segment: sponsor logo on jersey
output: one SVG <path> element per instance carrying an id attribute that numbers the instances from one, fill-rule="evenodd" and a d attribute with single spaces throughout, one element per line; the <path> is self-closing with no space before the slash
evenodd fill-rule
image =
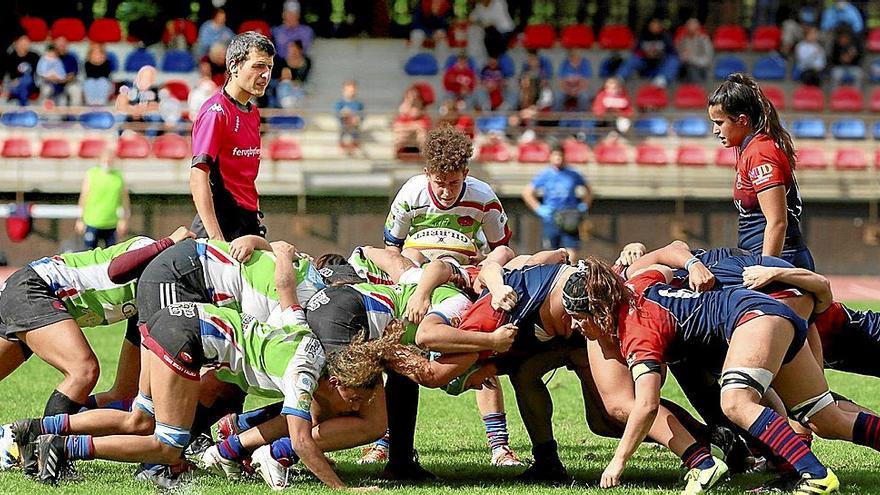
<path id="1" fill-rule="evenodd" d="M 773 165 L 769 163 L 765 163 L 749 171 L 749 177 L 751 181 L 755 186 L 759 186 L 771 180 L 773 176 Z"/>
<path id="2" fill-rule="evenodd" d="M 193 360 L 192 356 L 190 354 L 185 351 L 180 351 L 178 354 L 178 358 L 185 363 L 190 364 L 192 364 Z"/>
<path id="3" fill-rule="evenodd" d="M 737 190 L 741 190 L 745 189 L 745 186 L 744 181 L 742 177 L 739 173 L 736 173 L 735 187 Z"/>
<path id="4" fill-rule="evenodd" d="M 66 308 L 62 302 L 55 299 L 52 303 L 54 308 L 59 311 L 66 312 Z"/>
<path id="5" fill-rule="evenodd" d="M 232 148 L 232 155 L 238 157 L 260 157 L 261 153 L 261 148 L 257 147 L 254 147 L 243 149 L 236 147 Z"/>
<path id="6" fill-rule="evenodd" d="M 307 392 L 303 392 L 298 396 L 297 410 L 309 412 L 311 407 L 312 398 L 311 394 Z"/>
<path id="7" fill-rule="evenodd" d="M 125 318 L 129 318 L 137 314 L 137 306 L 131 302 L 127 302 L 123 304 L 121 311 Z"/>
<path id="8" fill-rule="evenodd" d="M 220 113 L 224 112 L 222 107 L 219 103 L 215 103 L 208 108 L 208 111 L 218 112 Z"/>
<path id="9" fill-rule="evenodd" d="M 235 116 L 235 121 L 234 128 L 233 132 L 236 133 L 239 131 L 240 123 L 240 119 L 238 115 Z"/>
<path id="10" fill-rule="evenodd" d="M 196 307 L 195 303 L 189 302 L 183 302 L 179 303 L 175 303 L 169 306 L 168 305 L 169 313 L 173 316 L 178 317 L 183 316 L 187 317 L 192 318 L 196 316 Z"/>
<path id="11" fill-rule="evenodd" d="M 462 216 L 464 217 L 459 217 L 457 220 L 458 224 L 463 227 L 468 227 L 473 225 L 475 221 L 472 217 L 468 216 Z"/>

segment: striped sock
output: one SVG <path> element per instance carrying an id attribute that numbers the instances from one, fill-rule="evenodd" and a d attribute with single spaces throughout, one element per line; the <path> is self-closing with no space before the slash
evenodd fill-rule
<path id="1" fill-rule="evenodd" d="M 72 435 L 67 437 L 65 448 L 65 450 L 69 460 L 94 459 L 95 451 L 92 435 Z"/>
<path id="2" fill-rule="evenodd" d="M 859 445 L 867 446 L 880 451 L 880 419 L 879 417 L 861 411 L 858 415 L 853 428 L 853 442 Z"/>
<path id="3" fill-rule="evenodd" d="M 283 403 L 275 403 L 254 410 L 241 413 L 236 416 L 236 424 L 239 432 L 242 432 L 259 425 L 280 414 Z"/>
<path id="4" fill-rule="evenodd" d="M 812 432 L 809 432 L 805 433 L 798 433 L 796 434 L 799 439 L 806 445 L 811 448 L 814 436 L 813 438 L 813 434 Z"/>
<path id="5" fill-rule="evenodd" d="M 690 469 L 694 468 L 703 469 L 711 468 L 715 463 L 715 462 L 708 448 L 697 443 L 695 443 L 688 447 L 681 457 L 684 464 L 686 466 Z"/>
<path id="6" fill-rule="evenodd" d="M 221 456 L 229 460 L 237 460 L 241 459 L 241 455 L 243 448 L 240 439 L 238 435 L 231 435 L 218 444 L 218 451 Z"/>
<path id="7" fill-rule="evenodd" d="M 482 417 L 485 426 L 488 443 L 493 452 L 499 448 L 508 446 L 509 435 L 507 430 L 506 413 L 491 413 Z"/>
<path id="8" fill-rule="evenodd" d="M 773 453 L 784 459 L 800 473 L 808 473 L 818 478 L 824 478 L 827 474 L 827 470 L 824 466 L 812 452 L 809 447 L 800 440 L 785 418 L 783 418 L 770 408 L 766 407 L 754 422 L 748 430 L 750 434 L 769 447 Z"/>
<path id="9" fill-rule="evenodd" d="M 271 446 L 271 452 L 272 458 L 287 468 L 297 462 L 299 458 L 293 448 L 289 437 L 284 437 L 273 442 Z"/>
<path id="10" fill-rule="evenodd" d="M 375 446 L 385 448 L 386 450 L 389 448 L 390 444 L 390 430 L 385 429 L 387 430 L 386 431 L 382 437 L 375 442 Z"/>
<path id="11" fill-rule="evenodd" d="M 69 430 L 69 415 L 65 413 L 49 416 L 42 418 L 42 433 L 47 434 L 52 434 L 65 435 Z"/>

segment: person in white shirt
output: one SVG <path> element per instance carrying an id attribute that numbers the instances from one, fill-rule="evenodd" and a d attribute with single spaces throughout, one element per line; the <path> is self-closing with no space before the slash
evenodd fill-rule
<path id="1" fill-rule="evenodd" d="M 468 43 L 469 55 L 482 60 L 486 55 L 497 58 L 506 51 L 511 38 L 514 34 L 515 25 L 509 13 L 506 0 L 478 0 L 469 17 L 470 25 L 468 32 Z M 485 47 L 485 53 L 481 52 Z"/>

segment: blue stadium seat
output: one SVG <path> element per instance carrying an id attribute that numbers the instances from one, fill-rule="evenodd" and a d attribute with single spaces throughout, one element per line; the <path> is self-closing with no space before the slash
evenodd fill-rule
<path id="1" fill-rule="evenodd" d="M 777 81 L 786 79 L 787 66 L 786 59 L 776 54 L 759 57 L 754 64 L 752 74 L 757 80 L 768 81 Z"/>
<path id="2" fill-rule="evenodd" d="M 115 52 L 107 51 L 106 54 L 109 65 L 111 72 L 116 72 L 119 68 L 119 59 Z"/>
<path id="3" fill-rule="evenodd" d="M 793 121 L 792 126 L 792 131 L 795 137 L 809 139 L 825 139 L 825 125 L 823 119 L 811 119 L 798 119 Z"/>
<path id="4" fill-rule="evenodd" d="M 872 83 L 880 83 L 880 58 L 877 58 L 870 63 L 868 72 L 869 78 Z"/>
<path id="5" fill-rule="evenodd" d="M 842 119 L 832 122 L 831 127 L 832 136 L 837 139 L 846 139 L 859 140 L 866 139 L 867 135 L 867 127 L 864 121 L 860 119 Z"/>
<path id="6" fill-rule="evenodd" d="M 548 79 L 552 79 L 554 76 L 554 70 L 552 61 L 547 57 L 543 55 L 539 55 L 539 59 L 540 67 L 541 72 L 546 74 Z M 527 63 L 525 60 L 521 66 L 521 73 L 527 69 Z"/>
<path id="7" fill-rule="evenodd" d="M 456 62 L 457 55 L 453 54 L 448 56 L 444 65 L 444 70 L 452 66 Z M 478 70 L 477 65 L 474 58 L 469 56 L 468 59 L 468 66 L 476 72 Z"/>
<path id="8" fill-rule="evenodd" d="M 32 128 L 37 126 L 39 122 L 39 118 L 35 111 L 25 110 L 27 111 L 20 111 L 4 112 L 0 118 L 0 123 L 8 127 L 17 127 Z"/>
<path id="9" fill-rule="evenodd" d="M 665 136 L 668 134 L 669 124 L 665 118 L 659 117 L 649 117 L 647 118 L 641 118 L 636 120 L 633 125 L 633 128 L 637 136 Z"/>
<path id="10" fill-rule="evenodd" d="M 139 48 L 129 53 L 126 57 L 124 63 L 124 71 L 129 72 L 137 72 L 142 67 L 148 65 L 156 67 L 157 63 L 155 56 L 145 48 Z"/>
<path id="11" fill-rule="evenodd" d="M 873 129 L 872 131 L 874 139 L 880 140 L 880 121 L 873 123 Z"/>
<path id="12" fill-rule="evenodd" d="M 494 132 L 492 131 L 502 132 L 506 131 L 507 125 L 508 124 L 507 117 L 503 115 L 493 115 L 489 116 L 484 116 L 476 119 L 475 125 L 479 132 L 483 133 Z"/>
<path id="13" fill-rule="evenodd" d="M 196 67 L 196 63 L 191 53 L 185 50 L 169 50 L 166 51 L 162 61 L 161 70 L 165 72 L 178 73 L 185 73 L 192 72 Z"/>
<path id="14" fill-rule="evenodd" d="M 505 78 L 512 78 L 515 74 L 515 63 L 513 59 L 509 53 L 503 53 L 498 60 L 500 69 Z"/>
<path id="15" fill-rule="evenodd" d="M 116 123 L 116 119 L 111 112 L 103 111 L 93 111 L 91 112 L 87 112 L 80 115 L 79 119 L 82 126 L 87 129 L 96 129 L 105 130 L 113 128 Z"/>
<path id="16" fill-rule="evenodd" d="M 596 119 L 561 119 L 559 122 L 559 128 L 582 130 L 588 130 L 592 129 L 596 127 Z"/>
<path id="17" fill-rule="evenodd" d="M 685 117 L 675 121 L 673 127 L 676 134 L 681 137 L 703 137 L 709 134 L 709 123 L 705 117 Z"/>
<path id="18" fill-rule="evenodd" d="M 274 129 L 295 130 L 300 130 L 304 128 L 305 122 L 302 117 L 295 115 L 275 115 L 277 116 L 272 116 L 267 119 L 267 123 Z"/>
<path id="19" fill-rule="evenodd" d="M 714 70 L 714 75 L 715 79 L 725 79 L 730 74 L 736 72 L 747 72 L 747 68 L 745 63 L 740 57 L 730 55 L 726 56 L 718 57 L 716 63 Z"/>
<path id="20" fill-rule="evenodd" d="M 438 66 L 437 61 L 434 56 L 428 53 L 419 53 L 409 58 L 404 66 L 404 70 L 407 75 L 414 76 L 432 76 L 438 74 Z"/>

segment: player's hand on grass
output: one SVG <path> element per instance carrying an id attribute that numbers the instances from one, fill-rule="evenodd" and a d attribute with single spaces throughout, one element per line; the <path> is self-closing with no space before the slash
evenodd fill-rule
<path id="1" fill-rule="evenodd" d="M 618 258 L 615 263 L 627 266 L 631 265 L 646 253 L 646 248 L 644 244 L 636 242 L 637 243 L 630 243 L 623 247 Z"/>
<path id="2" fill-rule="evenodd" d="M 749 289 L 757 289 L 763 287 L 774 280 L 774 279 L 777 274 L 777 270 L 771 267 L 757 265 L 744 268 L 743 275 L 743 285 Z"/>
<path id="3" fill-rule="evenodd" d="M 600 484 L 600 488 L 612 488 L 620 485 L 620 479 L 626 465 L 625 461 L 618 460 L 615 456 L 609 463 L 601 475 Z"/>
<path id="4" fill-rule="evenodd" d="M 518 329 L 514 324 L 508 323 L 498 328 L 492 333 L 493 339 L 493 345 L 492 349 L 494 352 L 501 353 L 508 351 L 512 345 L 517 333 Z"/>
<path id="5" fill-rule="evenodd" d="M 500 290 L 492 294 L 492 299 L 491 304 L 492 308 L 496 310 L 511 311 L 517 303 L 518 297 L 514 289 L 507 285 L 503 285 Z"/>
<path id="6" fill-rule="evenodd" d="M 186 239 L 195 239 L 196 235 L 192 232 L 185 226 L 180 226 L 168 237 L 176 244 Z"/>
<path id="7" fill-rule="evenodd" d="M 702 292 L 711 290 L 715 283 L 715 277 L 702 262 L 694 262 L 688 270 L 688 276 L 690 288 L 698 292 Z"/>
<path id="8" fill-rule="evenodd" d="M 405 316 L 408 321 L 414 324 L 418 325 L 427 313 L 431 306 L 430 294 L 423 294 L 417 290 L 410 298 L 405 309 Z"/>
<path id="9" fill-rule="evenodd" d="M 295 246 L 285 241 L 275 241 L 270 243 L 272 250 L 276 257 L 292 262 L 297 256 L 297 252 Z"/>

